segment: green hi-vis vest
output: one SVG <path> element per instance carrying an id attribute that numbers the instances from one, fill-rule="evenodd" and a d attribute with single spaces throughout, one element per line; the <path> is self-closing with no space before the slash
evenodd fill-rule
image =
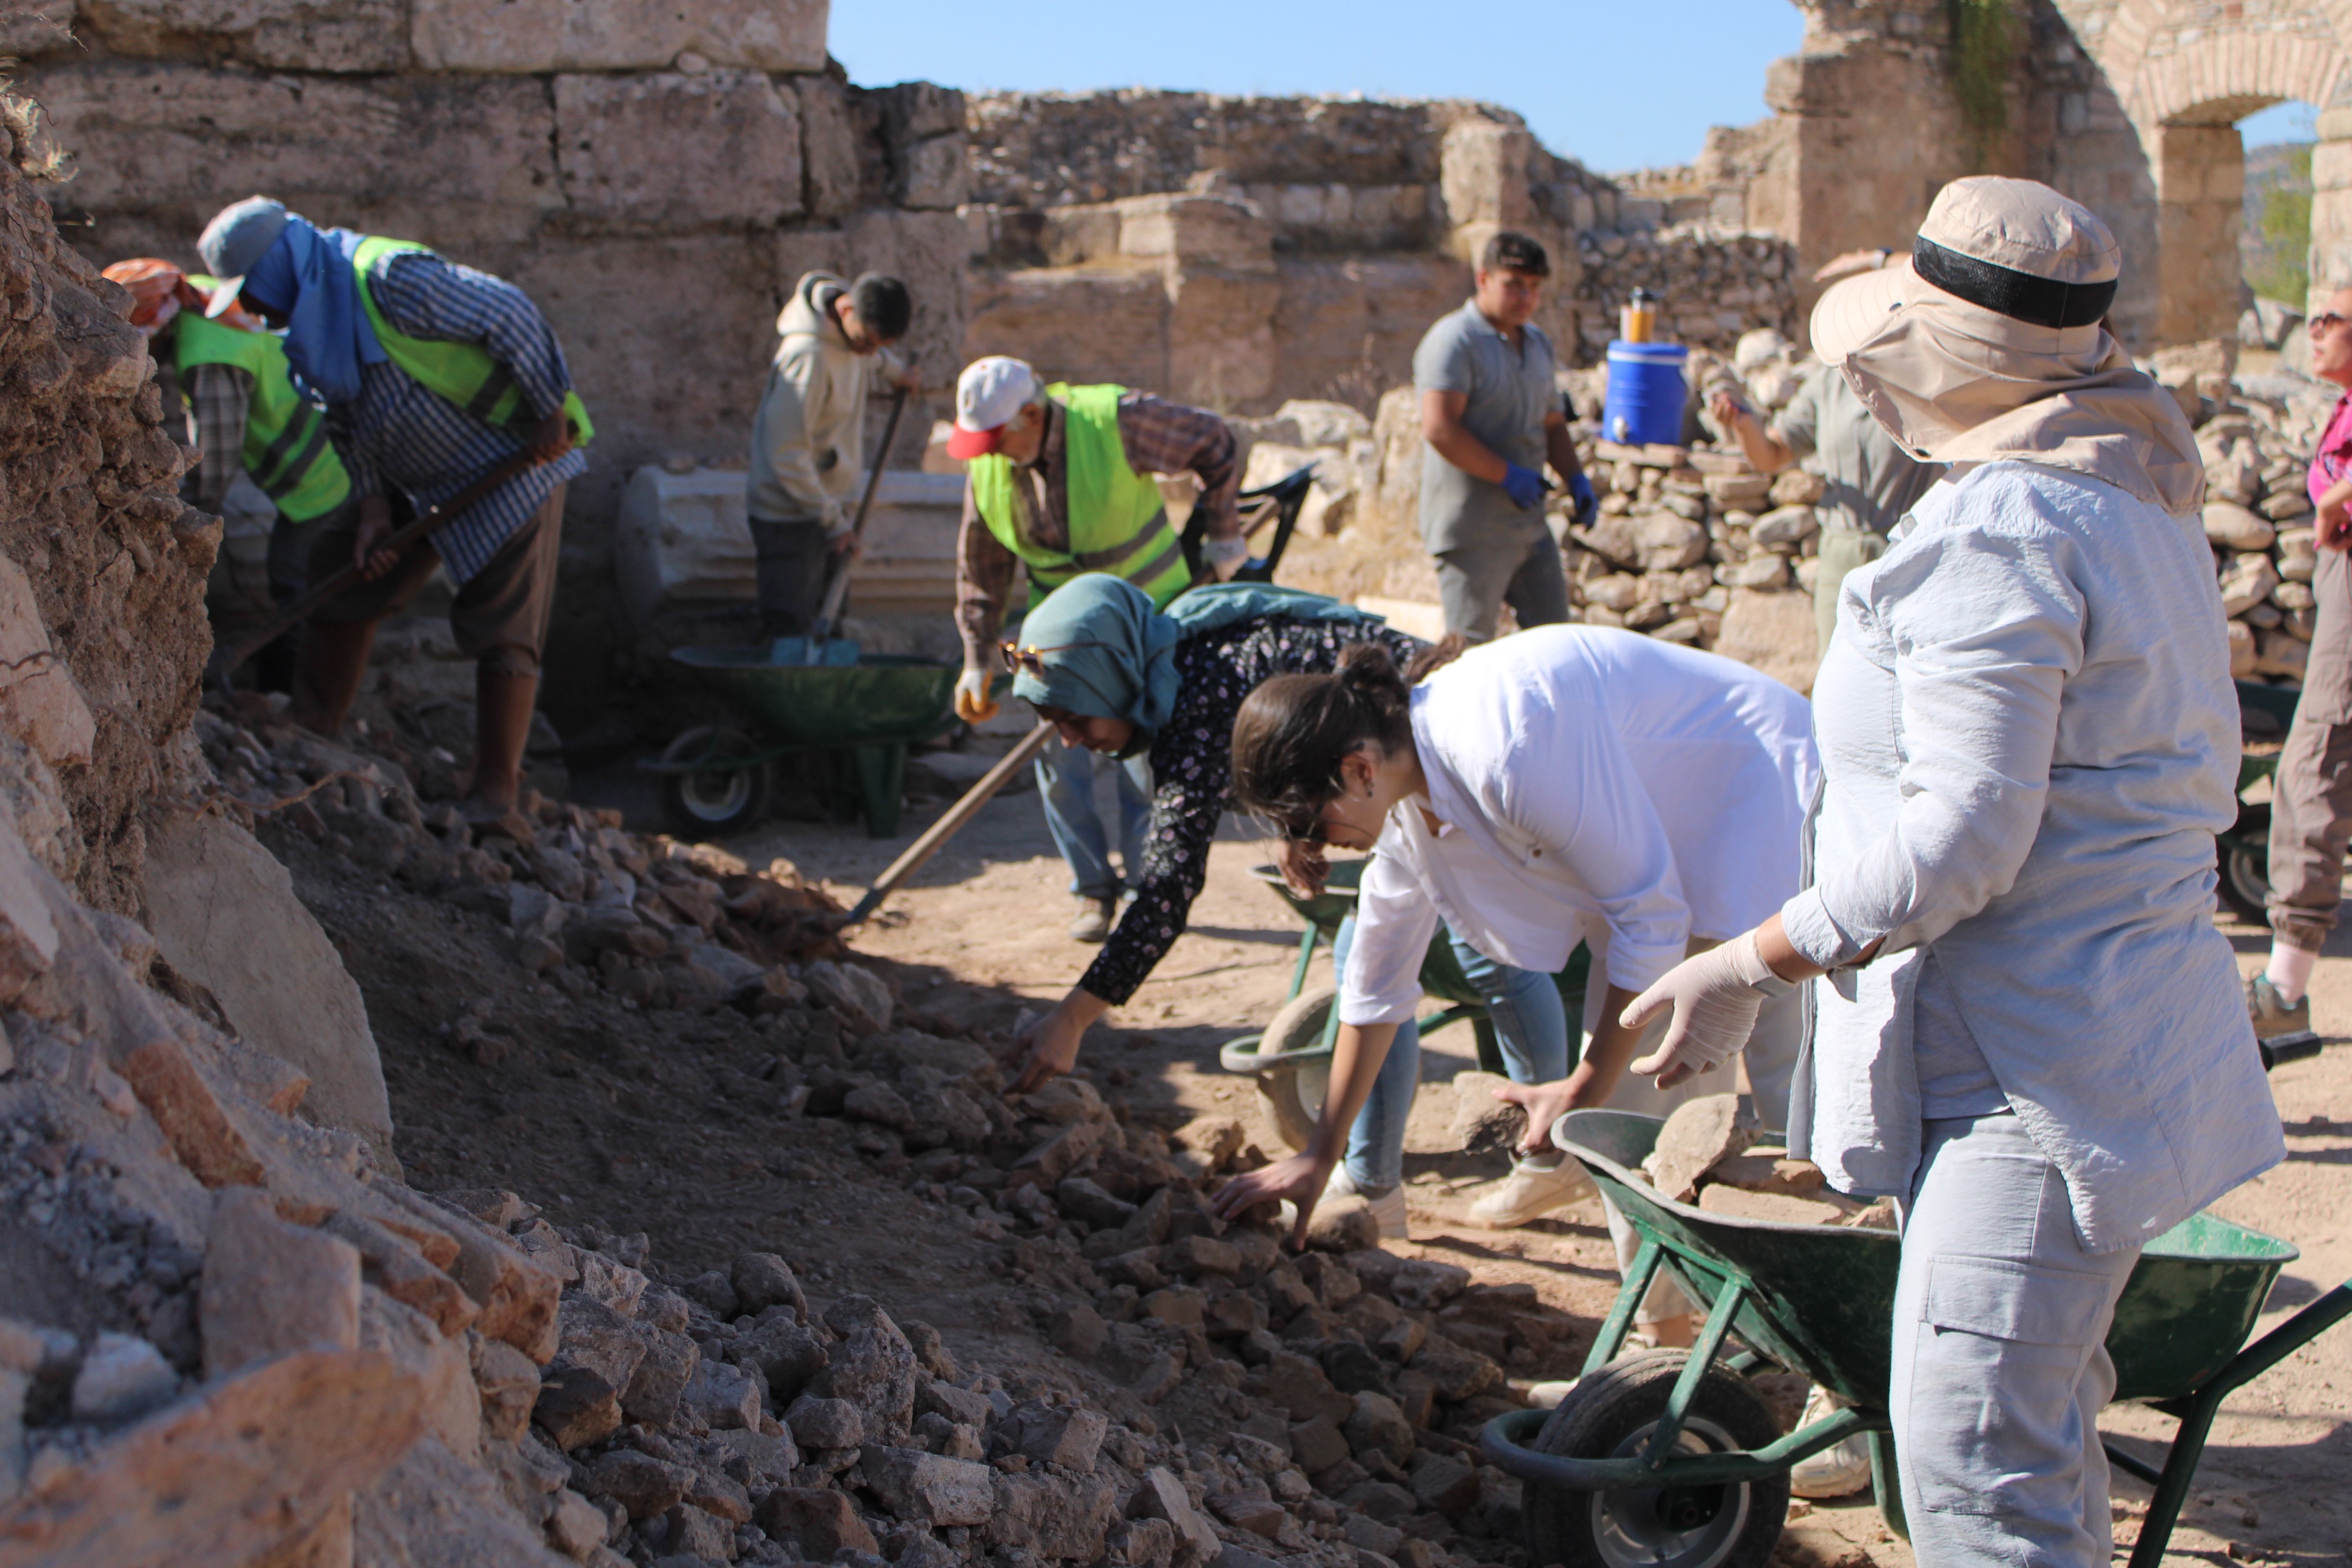
<path id="1" fill-rule="evenodd" d="M 352 257 L 361 298 L 372 327 L 393 363 L 426 388 L 486 424 L 505 427 L 530 416 L 510 372 L 478 344 L 409 337 L 392 328 L 373 297 L 373 281 L 395 255 L 430 249 L 414 242 L 371 237 L 362 241 Z M 563 406 L 572 424 L 574 445 L 584 446 L 593 438 L 593 426 L 576 392 L 567 392 Z"/>
<path id="2" fill-rule="evenodd" d="M 1086 572 L 1109 573 L 1130 582 L 1162 608 L 1192 583 L 1178 536 L 1167 520 L 1160 494 L 1153 479 L 1135 473 L 1127 461 L 1118 433 L 1117 406 L 1126 389 L 1116 385 L 1076 387 L 1058 383 L 1046 389 L 1065 414 L 1069 551 L 1045 550 L 1019 536 L 1013 462 L 999 453 L 970 459 L 967 472 L 976 510 L 993 535 L 1025 563 L 1029 576 L 1032 608 L 1055 588 Z"/>
<path id="3" fill-rule="evenodd" d="M 351 494 L 351 480 L 328 435 L 322 412 L 294 387 L 282 342 L 277 335 L 244 331 L 184 310 L 174 320 L 175 365 L 183 374 L 198 364 L 224 364 L 245 372 L 252 383 L 241 457 L 247 474 L 290 521 L 308 522 L 339 507 Z M 189 283 L 208 294 L 216 285 L 211 278 L 191 276 Z"/>

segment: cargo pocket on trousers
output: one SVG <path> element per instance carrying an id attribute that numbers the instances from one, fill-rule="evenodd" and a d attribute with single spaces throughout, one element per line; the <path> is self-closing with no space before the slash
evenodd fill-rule
<path id="1" fill-rule="evenodd" d="M 2084 1434 L 2076 1415 L 2077 1386 L 2105 1321 L 2112 1281 L 2105 1276 L 2002 1258 L 1935 1258 L 1916 1321 L 1905 1432 L 1905 1460 L 1923 1506 L 1943 1512 L 2039 1516 L 2049 1508 L 2063 1512 L 2079 1485 Z"/>

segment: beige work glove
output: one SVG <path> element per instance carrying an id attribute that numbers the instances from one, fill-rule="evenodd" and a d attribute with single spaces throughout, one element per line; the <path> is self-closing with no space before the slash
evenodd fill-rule
<path id="1" fill-rule="evenodd" d="M 1250 558 L 1249 545 L 1245 538 L 1208 539 L 1203 545 L 1203 560 L 1215 580 L 1221 583 L 1231 581 Z"/>
<path id="2" fill-rule="evenodd" d="M 1638 1029 L 1664 1009 L 1673 1009 L 1664 1041 L 1655 1052 L 1631 1064 L 1632 1072 L 1657 1077 L 1661 1087 L 1669 1087 L 1698 1072 L 1713 1069 L 1740 1051 L 1753 1032 L 1763 997 L 1755 985 L 1772 978 L 1751 931 L 1684 961 L 1635 999 L 1621 1015 L 1623 1026 Z"/>
<path id="3" fill-rule="evenodd" d="M 991 695 L 989 672 L 982 668 L 967 666 L 959 679 L 954 692 L 954 708 L 958 718 L 968 723 L 982 722 L 995 716 L 1000 707 Z"/>

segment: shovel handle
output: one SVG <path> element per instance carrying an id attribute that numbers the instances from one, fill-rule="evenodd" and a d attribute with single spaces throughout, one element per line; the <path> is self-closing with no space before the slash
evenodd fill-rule
<path id="1" fill-rule="evenodd" d="M 846 918 L 845 924 L 858 924 L 874 913 L 892 892 L 922 866 L 1026 764 L 1036 756 L 1055 731 L 1052 722 L 1040 722 L 887 868 Z"/>
<path id="2" fill-rule="evenodd" d="M 886 427 L 869 470 L 851 529 L 852 537 L 860 541 L 887 458 L 908 398 L 908 392 L 903 385 L 895 391 Z M 810 633 L 812 644 L 829 639 L 845 604 L 853 562 L 841 558 L 833 566 L 823 605 Z"/>

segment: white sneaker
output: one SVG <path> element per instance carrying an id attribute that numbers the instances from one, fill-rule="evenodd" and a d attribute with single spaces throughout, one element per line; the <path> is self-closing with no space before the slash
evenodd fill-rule
<path id="1" fill-rule="evenodd" d="M 1564 1153 L 1518 1160 L 1508 1177 L 1472 1205 L 1468 1215 L 1473 1222 L 1490 1228 L 1511 1228 L 1523 1226 L 1558 1208 L 1591 1194 L 1595 1189 L 1591 1177 L 1580 1163 Z"/>
<path id="2" fill-rule="evenodd" d="M 1858 1434 L 1799 1462 L 1790 1471 L 1790 1489 L 1795 1497 L 1825 1500 L 1852 1495 L 1870 1486 L 1874 1479 L 1868 1436 Z M 1799 1424 L 1800 1428 L 1827 1417 L 1844 1403 L 1818 1384 L 1811 1387 Z"/>
<path id="3" fill-rule="evenodd" d="M 1325 1187 L 1322 1201 L 1327 1202 L 1345 1196 L 1359 1196 L 1364 1200 L 1378 1224 L 1380 1235 L 1385 1239 L 1406 1239 L 1408 1236 L 1408 1212 L 1401 1184 L 1375 1195 L 1360 1188 L 1349 1176 L 1344 1163 L 1335 1168 Z"/>

